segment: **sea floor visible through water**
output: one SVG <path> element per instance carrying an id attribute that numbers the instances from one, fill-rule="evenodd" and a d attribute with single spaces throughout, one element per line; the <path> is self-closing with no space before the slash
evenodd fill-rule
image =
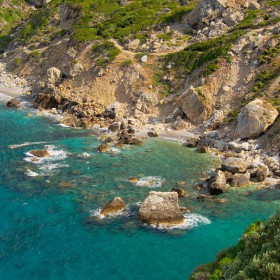
<path id="1" fill-rule="evenodd" d="M 152 279 L 187 279 L 191 272 L 197 265 L 214 260 L 216 254 L 221 250 L 236 243 L 248 225 L 257 220 L 264 220 L 279 207 L 280 190 L 264 189 L 258 191 L 253 187 L 246 189 L 235 189 L 221 196 L 227 202 L 223 204 L 210 200 L 197 200 L 194 185 L 202 181 L 219 163 L 218 159 L 210 154 L 196 154 L 193 149 L 184 147 L 178 142 L 161 139 L 147 139 L 142 147 L 113 148 L 109 153 L 100 154 L 96 151 L 99 144 L 97 131 L 66 128 L 60 126 L 48 118 L 38 117 L 33 111 L 33 116 L 28 116 L 25 110 L 9 110 L 0 104 L 0 171 L 0 279 L 8 280 L 35 279 L 105 279 Z M 180 228 L 170 230 L 148 227 L 137 222 L 137 210 L 140 204 L 148 195 L 151 190 L 168 191 L 179 183 L 187 194 L 179 200 L 179 205 L 189 207 L 192 212 L 186 215 L 186 223 Z M 127 204 L 126 214 L 102 219 L 98 218 L 99 209 L 116 196 L 121 196 Z M 34 161 L 29 152 L 35 149 L 43 149 L 47 144 L 51 157 Z M 134 184 L 129 181 L 130 176 L 137 178 L 138 182 Z"/>

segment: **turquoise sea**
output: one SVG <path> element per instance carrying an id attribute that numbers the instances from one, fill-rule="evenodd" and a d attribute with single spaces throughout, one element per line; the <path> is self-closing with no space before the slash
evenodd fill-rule
<path id="1" fill-rule="evenodd" d="M 222 196 L 228 201 L 223 204 L 212 201 L 197 200 L 194 185 L 202 180 L 219 162 L 214 156 L 195 153 L 193 149 L 183 147 L 179 142 L 156 139 L 148 139 L 142 147 L 132 147 L 103 154 L 97 153 L 96 149 L 99 144 L 96 131 L 84 130 L 76 130 L 59 126 L 49 119 L 35 116 L 27 116 L 27 111 L 7 110 L 4 106 L 0 105 L 0 233 L 0 279 L 6 280 L 59 279 L 79 280 L 96 279 L 150 280 L 157 279 L 187 279 L 192 270 L 199 264 L 212 261 L 220 250 L 236 243 L 248 225 L 255 220 L 265 219 L 279 207 L 280 190 L 240 190 L 232 191 Z M 165 230 L 146 227 L 137 222 L 137 208 L 151 190 L 168 191 L 178 183 L 185 184 L 186 198 L 180 198 L 180 205 L 189 207 L 192 211 L 187 216 L 187 222 L 184 229 Z M 122 196 L 127 205 L 127 214 L 100 220 L 95 215 L 104 204 L 115 196 Z M 51 158 L 33 162 L 28 152 L 34 149 L 42 149 L 47 144 L 51 152 Z M 128 181 L 129 176 L 138 178 L 138 185 L 134 185 Z"/>

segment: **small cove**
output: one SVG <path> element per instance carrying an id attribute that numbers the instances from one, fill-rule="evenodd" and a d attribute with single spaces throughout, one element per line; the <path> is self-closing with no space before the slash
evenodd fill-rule
<path id="1" fill-rule="evenodd" d="M 187 279 L 189 274 L 197 265 L 213 260 L 218 251 L 236 243 L 247 226 L 253 221 L 267 218 L 279 206 L 280 190 L 244 190 L 232 191 L 223 195 L 227 202 L 223 204 L 212 201 L 197 201 L 194 185 L 202 180 L 219 162 L 214 156 L 195 153 L 193 149 L 185 148 L 178 142 L 159 139 L 148 139 L 142 147 L 130 147 L 126 149 L 115 149 L 111 153 L 100 154 L 96 152 L 98 146 L 97 133 L 89 130 L 75 130 L 59 126 L 46 118 L 34 116 L 28 117 L 26 111 L 8 110 L 0 104 L 1 161 L 0 190 L 1 210 L 0 237 L 0 279 Z M 137 203 L 142 202 L 151 190 L 166 191 L 185 181 L 184 189 L 187 195 L 179 201 L 181 206 L 187 206 L 192 212 L 210 220 L 208 224 L 198 221 L 193 228 L 183 230 L 162 231 L 145 227 L 136 222 Z M 130 214 L 97 221 L 91 218 L 91 214 L 115 196 L 121 196 L 129 206 Z M 39 162 L 29 162 L 27 153 L 33 149 L 42 149 L 46 144 L 52 147 L 53 155 L 50 159 Z M 140 186 L 130 183 L 129 177 L 134 177 L 144 183 Z M 9 148 L 10 145 L 22 145 L 14 149 Z"/>

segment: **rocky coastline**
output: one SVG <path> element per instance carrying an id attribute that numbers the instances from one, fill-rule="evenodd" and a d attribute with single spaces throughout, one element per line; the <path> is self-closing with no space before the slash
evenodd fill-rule
<path id="1" fill-rule="evenodd" d="M 181 141 L 183 146 L 195 148 L 197 153 L 213 153 L 221 159 L 221 165 L 203 183 L 196 186 L 198 199 L 210 199 L 231 189 L 255 185 L 256 189 L 266 187 L 279 188 L 280 183 L 279 132 L 279 67 L 279 11 L 268 5 L 259 1 L 239 1 L 201 0 L 182 16 L 176 24 L 169 23 L 146 30 L 145 41 L 129 37 L 122 43 L 114 38 L 106 41 L 90 40 L 85 44 L 76 42 L 69 37 L 79 13 L 72 6 L 66 7 L 62 5 L 56 12 L 56 19 L 53 24 L 57 28 L 63 27 L 70 32 L 54 39 L 51 44 L 35 44 L 26 40 L 26 45 L 17 47 L 20 41 L 12 40 L 6 51 L 1 55 L 0 72 L 0 92 L 17 98 L 9 100 L 7 106 L 11 108 L 21 108 L 21 98 L 37 109 L 38 114 L 51 115 L 59 122 L 66 126 L 85 129 L 100 128 L 100 145 L 97 152 L 104 153 L 110 151 L 109 147 L 122 147 L 126 145 L 142 145 L 145 138 L 161 137 Z M 35 8 L 51 7 L 51 1 L 34 1 Z M 170 13 L 171 9 L 165 8 L 157 16 Z M 15 38 L 22 32 L 17 28 L 11 38 Z M 182 2 L 181 6 L 185 9 L 188 4 Z M 219 54 L 212 60 L 212 53 Z M 197 56 L 195 61 L 189 60 L 193 56 Z M 194 67 L 189 69 L 189 64 Z"/>

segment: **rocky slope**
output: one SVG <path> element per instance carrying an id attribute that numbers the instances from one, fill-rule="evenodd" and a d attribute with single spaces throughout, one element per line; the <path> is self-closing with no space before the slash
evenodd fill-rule
<path id="1" fill-rule="evenodd" d="M 73 1 L 52 0 L 48 1 L 30 1 L 31 6 L 21 4 L 29 11 L 33 10 L 29 18 L 14 28 L 6 22 L 8 32 L 0 63 L 6 67 L 6 71 L 27 79 L 32 93 L 30 99 L 39 110 L 49 110 L 53 113 L 62 115 L 65 125 L 88 127 L 94 126 L 109 127 L 114 134 L 112 140 L 122 144 L 137 143 L 133 135 L 137 129 L 154 130 L 149 135 L 157 136 L 178 131 L 189 146 L 207 146 L 220 155 L 225 162 L 228 157 L 242 159 L 246 166 L 245 170 L 236 172 L 221 169 L 216 172 L 207 184 L 209 193 L 216 194 L 225 191 L 228 186 L 242 186 L 257 178 L 273 178 L 276 184 L 279 174 L 279 116 L 280 24 L 279 1 L 202 0 L 198 1 L 140 1 L 113 1 L 110 5 L 93 0 Z M 11 5 L 12 1 L 5 0 L 1 5 Z M 263 176 L 257 175 L 262 169 L 266 169 Z"/>

